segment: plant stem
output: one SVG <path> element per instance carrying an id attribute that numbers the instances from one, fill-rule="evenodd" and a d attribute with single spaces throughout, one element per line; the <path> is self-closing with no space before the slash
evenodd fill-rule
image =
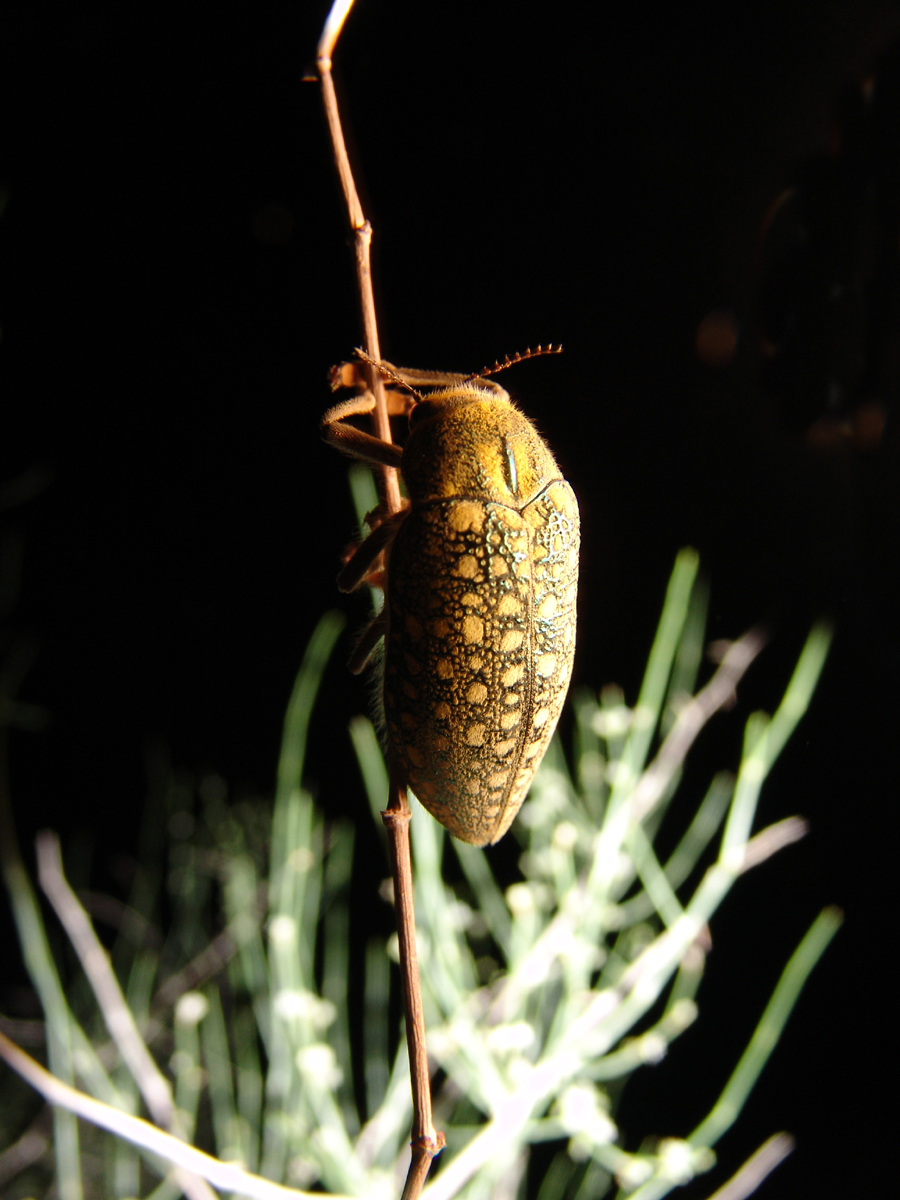
<path id="1" fill-rule="evenodd" d="M 71 1019 L 63 988 L 56 970 L 44 927 L 38 902 L 23 863 L 12 813 L 7 764 L 8 747 L 7 730 L 0 728 L 0 870 L 8 890 L 26 969 L 39 996 L 46 1020 L 48 1056 L 52 1072 L 65 1082 L 74 1083 Z M 55 1108 L 53 1113 L 56 1186 L 61 1200 L 82 1200 L 79 1134 L 77 1123 L 70 1113 Z"/>
<path id="2" fill-rule="evenodd" d="M 754 1193 L 768 1176 L 795 1148 L 794 1139 L 787 1133 L 778 1133 L 767 1139 L 742 1166 L 737 1173 L 712 1195 L 708 1200 L 742 1200 Z"/>
<path id="3" fill-rule="evenodd" d="M 324 105 L 333 147 L 335 161 L 347 205 L 349 221 L 354 237 L 354 247 L 366 356 L 378 363 L 381 358 L 371 272 L 370 250 L 372 226 L 363 213 L 346 149 L 331 69 L 331 55 L 354 0 L 336 0 L 330 11 L 318 46 L 317 65 L 321 81 Z M 362 361 L 369 389 L 375 397 L 375 408 L 373 412 L 373 434 L 389 444 L 392 440 L 385 396 L 383 376 L 371 362 Z M 400 510 L 401 503 L 397 473 L 394 468 L 382 465 L 378 468 L 382 481 L 382 501 L 387 516 Z"/>
<path id="4" fill-rule="evenodd" d="M 390 785 L 390 805 L 381 815 L 388 834 L 394 886 L 394 897 L 397 920 L 401 970 L 413 1103 L 412 1157 L 402 1200 L 417 1200 L 433 1158 L 445 1145 L 444 1135 L 433 1128 L 430 1083 L 417 953 L 409 833 L 410 812 L 405 782 L 394 771 Z"/>
<path id="5" fill-rule="evenodd" d="M 322 1193 L 311 1193 L 284 1186 L 247 1172 L 232 1164 L 220 1161 L 142 1119 L 106 1104 L 69 1086 L 49 1072 L 0 1033 L 0 1057 L 57 1110 L 77 1116 L 207 1180 L 219 1190 L 256 1200 L 320 1200 Z M 328 1200 L 353 1200 L 348 1196 L 328 1193 Z"/>
<path id="6" fill-rule="evenodd" d="M 419 1196 L 433 1158 L 445 1144 L 443 1133 L 436 1133 L 432 1120 L 430 1082 L 415 935 L 415 921 L 409 839 L 410 813 L 404 780 L 392 771 L 387 808 L 382 814 L 389 841 L 399 939 L 400 959 L 413 1103 L 412 1158 L 402 1200 L 414 1200 Z M 375 366 L 381 359 L 372 283 L 370 253 L 372 227 L 362 211 L 345 144 L 331 70 L 331 55 L 354 0 L 334 0 L 318 46 L 317 63 L 336 165 L 347 205 L 349 221 L 353 235 L 365 351 L 364 366 L 369 389 L 376 399 L 372 417 L 374 435 L 383 442 L 392 442 L 384 390 L 384 378 Z M 399 511 L 401 504 L 397 471 L 381 465 L 383 513 L 388 516 Z"/>

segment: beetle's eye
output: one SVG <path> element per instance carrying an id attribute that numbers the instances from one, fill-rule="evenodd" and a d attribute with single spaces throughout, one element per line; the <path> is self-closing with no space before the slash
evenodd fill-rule
<path id="1" fill-rule="evenodd" d="M 409 415 L 409 428 L 411 429 L 422 420 L 433 414 L 434 410 L 434 403 L 430 401 L 428 397 L 424 397 L 415 404 L 412 408 Z"/>

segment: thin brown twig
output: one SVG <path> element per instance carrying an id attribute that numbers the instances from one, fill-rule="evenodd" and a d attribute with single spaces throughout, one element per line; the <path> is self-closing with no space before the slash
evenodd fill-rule
<path id="1" fill-rule="evenodd" d="M 418 1200 L 433 1158 L 445 1145 L 444 1135 L 433 1128 L 430 1082 L 415 935 L 415 921 L 409 837 L 410 814 L 405 781 L 392 769 L 388 806 L 382 816 L 388 835 L 392 867 L 413 1104 L 412 1155 L 402 1200 Z M 336 165 L 345 197 L 354 246 L 364 340 L 363 362 L 369 389 L 375 397 L 372 432 L 380 441 L 392 442 L 382 373 L 377 366 L 381 359 L 370 264 L 371 225 L 363 213 L 347 153 L 331 70 L 332 53 L 354 0 L 334 0 L 318 45 L 317 64 Z M 402 506 L 396 469 L 380 465 L 382 504 L 386 517 L 398 512 Z"/>
<path id="2" fill-rule="evenodd" d="M 409 832 L 410 812 L 405 782 L 396 771 L 391 774 L 389 807 L 381 814 L 388 836 L 394 884 L 394 900 L 396 913 L 413 1104 L 412 1157 L 402 1200 L 414 1200 L 419 1196 L 432 1160 L 446 1144 L 443 1133 L 435 1131 L 433 1124 L 428 1060 L 417 953 Z"/>
<path id="3" fill-rule="evenodd" d="M 364 339 L 364 348 L 369 359 L 380 362 L 381 358 L 371 272 L 370 247 L 373 228 L 363 213 L 348 157 L 331 70 L 334 47 L 354 0 L 335 0 L 327 18 L 317 50 L 317 66 L 322 86 L 323 100 L 337 168 L 347 205 L 349 221 L 354 237 L 354 247 Z M 367 383 L 376 401 L 373 413 L 373 434 L 388 443 L 392 441 L 382 374 L 371 363 L 364 360 Z M 387 515 L 399 511 L 401 503 L 397 471 L 382 465 L 379 469 L 382 481 L 382 502 Z"/>

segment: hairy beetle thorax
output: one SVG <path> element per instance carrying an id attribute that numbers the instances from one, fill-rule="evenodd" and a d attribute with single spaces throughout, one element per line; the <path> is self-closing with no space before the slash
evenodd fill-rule
<path id="1" fill-rule="evenodd" d="M 518 411 L 500 387 L 490 391 L 473 383 L 432 393 L 413 410 L 410 433 L 403 452 L 402 469 L 411 504 L 452 497 L 471 498 L 507 505 L 520 511 L 560 474 L 552 455 L 530 421 Z"/>

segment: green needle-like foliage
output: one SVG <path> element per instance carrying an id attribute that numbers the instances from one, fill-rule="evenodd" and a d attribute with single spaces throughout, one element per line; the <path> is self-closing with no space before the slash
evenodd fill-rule
<path id="1" fill-rule="evenodd" d="M 689 550 L 678 557 L 637 704 L 630 709 L 617 688 L 574 695 L 575 735 L 570 761 L 555 741 L 510 836 L 520 842 L 519 879 L 499 882 L 489 853 L 452 840 L 413 800 L 412 838 L 420 968 L 434 1083 L 435 1120 L 448 1141 L 423 1195 L 433 1200 L 523 1195 L 528 1184 L 541 1200 L 661 1197 L 715 1163 L 714 1147 L 730 1128 L 776 1044 L 804 982 L 839 924 L 838 913 L 824 911 L 797 948 L 730 1079 L 709 1078 L 709 1114 L 687 1139 L 661 1138 L 653 1153 L 628 1151 L 616 1125 L 617 1102 L 629 1074 L 663 1058 L 673 1040 L 698 1019 L 707 925 L 741 874 L 804 831 L 795 819 L 752 834 L 760 790 L 779 752 L 805 712 L 827 652 L 828 631 L 814 628 L 774 716 L 748 716 L 740 761 L 714 775 L 693 797 L 678 794 L 685 756 L 762 647 L 755 634 L 733 644 L 700 688 L 706 591 L 697 582 L 697 557 Z M 143 862 L 113 959 L 137 1025 L 170 1083 L 175 1108 L 167 1133 L 134 1123 L 146 1083 L 124 1067 L 115 1010 L 61 979 L 14 838 L 4 837 L 4 873 L 28 969 L 44 1008 L 50 1069 L 98 1104 L 83 1115 L 120 1135 L 86 1134 L 80 1151 L 72 1118 L 62 1107 L 54 1130 L 58 1194 L 73 1198 L 204 1196 L 201 1174 L 235 1195 L 282 1197 L 314 1186 L 330 1194 L 388 1199 L 398 1195 L 405 1175 L 411 1113 L 408 1067 L 391 961 L 397 939 L 353 937 L 363 907 L 383 902 L 352 887 L 357 843 L 385 846 L 361 803 L 358 836 L 347 822 L 329 820 L 303 785 L 306 738 L 316 694 L 343 620 L 329 613 L 313 634 L 287 709 L 274 805 L 227 802 L 224 783 L 157 772 L 149 802 Z M 357 716 L 348 731 L 377 830 L 388 776 L 372 724 Z M 542 1179 L 529 1181 L 531 1145 L 552 1141 L 558 1149 Z M 220 1161 L 180 1158 L 175 1137 L 212 1151 Z M 172 919 L 164 936 L 146 936 L 159 921 L 164 889 Z M 657 836 L 663 821 L 681 827 L 661 855 Z M 103 1171 L 78 1169 L 86 1154 L 102 1157 Z M 191 1169 L 193 1176 L 167 1174 L 166 1159 Z M 79 1110 L 68 1092 L 54 1102 Z"/>

